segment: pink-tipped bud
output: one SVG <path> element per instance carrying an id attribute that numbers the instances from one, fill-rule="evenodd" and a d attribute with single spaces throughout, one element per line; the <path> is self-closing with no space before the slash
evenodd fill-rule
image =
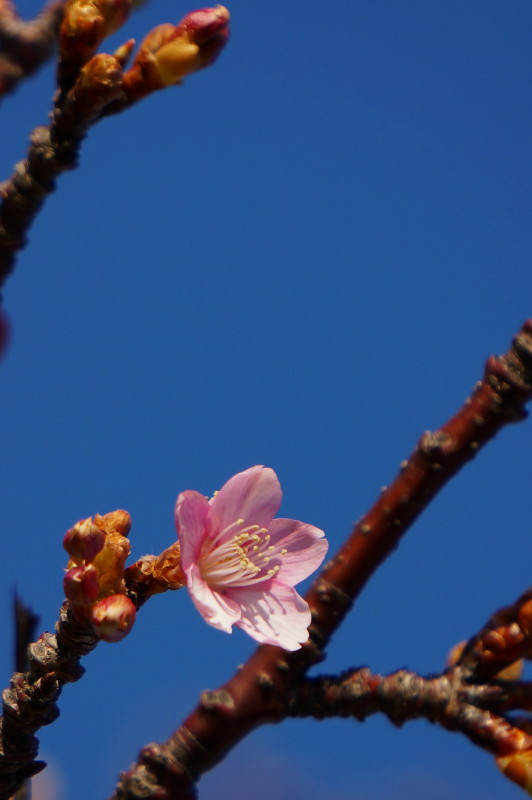
<path id="1" fill-rule="evenodd" d="M 227 8 L 221 5 L 214 7 L 204 8 L 188 13 L 181 21 L 176 28 L 176 35 L 186 35 L 193 42 L 200 45 L 207 44 L 212 44 L 222 38 L 224 45 L 229 37 L 228 25 L 230 18 L 230 14 Z"/>
<path id="2" fill-rule="evenodd" d="M 229 37 L 229 11 L 223 6 L 219 5 L 213 8 L 201 9 L 190 13 L 178 24 L 167 40 L 159 46 L 154 54 L 157 67 L 161 79 L 165 85 L 179 83 L 187 75 L 211 65 L 216 59 L 225 45 Z"/>
<path id="3" fill-rule="evenodd" d="M 64 591 L 66 598 L 76 605 L 88 606 L 96 600 L 99 592 L 98 571 L 91 563 L 85 566 L 72 568 L 66 572 L 64 579 Z"/>
<path id="4" fill-rule="evenodd" d="M 131 102 L 153 91 L 172 85 L 181 83 L 185 77 L 212 64 L 221 52 L 229 37 L 229 11 L 223 6 L 218 6 L 191 12 L 176 26 L 167 23 L 157 26 L 143 40 L 131 69 L 125 73 L 123 87 Z"/>
<path id="5" fill-rule="evenodd" d="M 93 607 L 91 620 L 94 630 L 101 639 L 108 642 L 115 642 L 124 638 L 130 631 L 134 623 L 136 616 L 136 610 L 132 601 L 126 596 L 122 594 L 118 594 L 108 596 L 98 601 Z"/>
<path id="6" fill-rule="evenodd" d="M 71 529 L 67 531 L 63 540 L 63 547 L 74 561 L 79 562 L 84 561 L 90 563 L 104 547 L 106 535 L 104 531 L 93 523 L 93 519 L 90 517 L 76 523 Z"/>

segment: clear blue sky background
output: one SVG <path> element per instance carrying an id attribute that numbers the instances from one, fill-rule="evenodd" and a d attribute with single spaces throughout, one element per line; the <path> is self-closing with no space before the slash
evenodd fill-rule
<path id="1" fill-rule="evenodd" d="M 529 0 L 365 0 L 339 0 L 335 3 L 233 0 L 232 40 L 216 66 L 95 127 L 83 147 L 80 170 L 65 175 L 31 231 L 31 241 L 6 289 L 6 306 L 13 321 L 13 341 L 1 374 L 3 522 L 1 665 L 4 684 L 11 672 L 11 592 L 15 586 L 42 616 L 42 629 L 52 629 L 62 598 L 63 532 L 82 517 L 123 507 L 133 514 L 132 554 L 159 552 L 174 540 L 173 507 L 178 491 L 190 488 L 209 494 L 236 472 L 260 462 L 277 470 L 285 493 L 282 514 L 324 527 L 334 550 L 424 432 L 443 423 L 462 404 L 491 352 L 502 352 L 531 310 L 531 5 Z M 439 671 L 449 647 L 475 631 L 495 609 L 517 597 L 530 583 L 530 459 L 532 428 L 529 422 L 508 429 L 449 485 L 375 577 L 329 649 L 326 672 L 363 664 L 384 672 L 405 666 L 423 672 Z M 42 749 L 65 787 L 54 800 L 103 798 L 145 742 L 165 739 L 194 705 L 201 691 L 223 683 L 252 651 L 254 643 L 238 630 L 230 637 L 207 627 L 184 592 L 154 598 L 142 611 L 128 640 L 100 647 L 85 660 L 86 676 L 61 697 L 61 718 L 41 735 Z M 418 722 L 398 731 L 382 718 L 365 723 L 296 721 L 258 731 L 201 783 L 201 800 L 275 797 L 281 800 L 470 800 L 513 800 L 523 793 L 500 777 L 490 758 L 460 737 Z M 29 130 L 45 121 L 54 82 L 51 67 L 2 104 L 1 157 L 4 176 L 24 154 Z M 112 41 L 112 47 L 193 9 L 168 0 L 151 0 Z"/>

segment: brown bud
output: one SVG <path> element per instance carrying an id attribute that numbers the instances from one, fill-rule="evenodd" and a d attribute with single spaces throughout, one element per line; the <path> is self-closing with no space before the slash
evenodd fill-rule
<path id="1" fill-rule="evenodd" d="M 113 56 L 101 53 L 96 55 L 83 67 L 75 84 L 68 96 L 68 101 L 74 113 L 80 114 L 87 120 L 101 116 L 103 109 L 123 95 L 122 88 L 123 71 L 119 60 Z"/>
<path id="2" fill-rule="evenodd" d="M 64 95 L 75 82 L 80 70 L 91 58 L 96 52 L 103 39 L 121 26 L 129 14 L 132 5 L 131 0 L 71 0 L 66 5 L 59 38 L 59 48 L 58 83 Z"/>
<path id="3" fill-rule="evenodd" d="M 517 618 L 518 623 L 524 634 L 528 636 L 532 635 L 532 598 L 523 604 L 523 606 L 519 610 Z"/>
<path id="4" fill-rule="evenodd" d="M 116 532 L 124 536 L 128 536 L 132 523 L 131 516 L 127 511 L 120 509 L 103 515 L 96 514 L 94 517 L 94 524 L 99 527 L 107 533 Z"/>
<path id="5" fill-rule="evenodd" d="M 446 666 L 455 666 L 460 658 L 467 643 L 467 640 L 462 640 L 454 646 L 449 652 L 446 659 Z"/>
<path id="6" fill-rule="evenodd" d="M 119 28 L 126 20 L 130 12 L 132 3 L 128 0 L 71 0 L 66 4 L 65 12 L 60 32 L 60 54 L 61 58 L 76 56 L 76 60 L 82 60 L 82 64 L 92 56 L 103 39 Z"/>

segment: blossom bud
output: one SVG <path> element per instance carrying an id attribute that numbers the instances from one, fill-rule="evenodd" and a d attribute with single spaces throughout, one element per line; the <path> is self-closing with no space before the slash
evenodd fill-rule
<path id="1" fill-rule="evenodd" d="M 119 60 L 112 55 L 101 53 L 91 58 L 80 72 L 73 89 L 68 97 L 75 113 L 82 114 L 85 119 L 95 118 L 101 116 L 103 109 L 114 101 L 123 96 L 122 89 L 122 81 L 123 71 Z"/>
<path id="2" fill-rule="evenodd" d="M 182 82 L 183 78 L 214 63 L 229 38 L 229 11 L 223 6 L 219 5 L 212 8 L 206 8 L 190 13 L 176 26 L 165 24 L 155 27 L 143 40 L 131 69 L 124 76 L 124 89 L 131 102 L 153 91 Z"/>
<path id="3" fill-rule="evenodd" d="M 130 544 L 128 539 L 119 533 L 113 531 L 106 534 L 105 543 L 103 548 L 94 559 L 94 564 L 97 568 L 99 573 L 99 581 L 100 593 L 107 594 L 119 592 L 123 589 L 123 579 L 125 564 L 127 558 L 130 552 Z"/>
<path id="4" fill-rule="evenodd" d="M 92 562 L 98 553 L 103 549 L 106 537 L 105 532 L 98 527 L 93 523 L 93 519 L 90 517 L 76 523 L 71 529 L 67 531 L 63 540 L 63 547 L 75 562 Z"/>
<path id="5" fill-rule="evenodd" d="M 517 620 L 524 634 L 528 635 L 532 634 L 532 598 L 523 604 L 518 613 Z"/>
<path id="6" fill-rule="evenodd" d="M 131 517 L 129 513 L 123 509 L 119 509 L 104 515 L 94 515 L 94 523 L 103 530 L 108 533 L 112 532 L 116 532 L 124 536 L 128 536 L 132 523 Z"/>
<path id="7" fill-rule="evenodd" d="M 509 755 L 500 756 L 496 758 L 496 763 L 500 770 L 511 780 L 523 788 L 530 796 L 532 793 L 532 748 L 516 752 Z"/>
<path id="8" fill-rule="evenodd" d="M 85 606 L 93 603 L 96 599 L 99 592 L 98 571 L 92 564 L 88 564 L 81 567 L 74 567 L 67 571 L 64 578 L 64 589 L 65 595 L 73 604 Z"/>
<path id="9" fill-rule="evenodd" d="M 113 642 L 118 641 L 125 637 L 130 631 L 134 623 L 136 616 L 136 610 L 134 604 L 126 595 L 120 594 L 114 594 L 106 597 L 98 601 L 93 607 L 91 620 L 94 630 L 101 639 L 108 642 Z"/>
<path id="10" fill-rule="evenodd" d="M 58 81 L 63 92 L 68 91 L 73 84 L 82 66 L 86 64 L 96 52 L 104 38 L 119 28 L 128 17 L 132 5 L 131 0 L 71 0 L 66 5 L 65 12 L 59 36 L 59 51 L 60 57 L 58 71 Z"/>
<path id="11" fill-rule="evenodd" d="M 449 652 L 446 659 L 446 666 L 451 667 L 455 666 L 460 658 L 462 654 L 467 643 L 467 640 L 463 640 L 453 646 L 453 647 Z"/>
<path id="12" fill-rule="evenodd" d="M 103 39 L 118 29 L 126 21 L 132 6 L 131 0 L 72 0 L 65 6 L 65 12 L 60 32 L 60 50 L 62 58 L 73 50 L 78 54 L 84 53 L 85 61 L 92 56 Z"/>

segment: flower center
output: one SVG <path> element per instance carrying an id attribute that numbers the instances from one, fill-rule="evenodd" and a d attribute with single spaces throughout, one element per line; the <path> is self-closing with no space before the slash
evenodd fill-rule
<path id="1" fill-rule="evenodd" d="M 200 570 L 203 578 L 211 587 L 232 586 L 249 586 L 272 578 L 280 571 L 282 558 L 287 552 L 286 548 L 281 549 L 270 543 L 271 538 L 268 530 L 257 525 L 250 525 L 243 528 L 244 520 L 240 518 L 225 528 L 212 539 L 205 542 L 199 561 Z"/>

